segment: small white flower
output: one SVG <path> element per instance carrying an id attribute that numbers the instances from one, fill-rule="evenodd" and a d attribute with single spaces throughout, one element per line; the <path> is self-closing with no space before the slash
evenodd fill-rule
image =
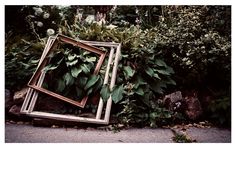
<path id="1" fill-rule="evenodd" d="M 36 16 L 40 16 L 43 12 L 42 8 L 34 7 L 33 8 L 35 11 L 35 13 L 34 13 Z"/>
<path id="2" fill-rule="evenodd" d="M 118 26 L 114 25 L 111 24 L 107 26 L 107 29 L 111 29 L 118 28 L 116 27 Z"/>
<path id="3" fill-rule="evenodd" d="M 38 23 L 37 21 L 37 26 L 40 27 L 44 26 L 43 25 L 43 23 L 39 21 Z"/>
<path id="4" fill-rule="evenodd" d="M 48 29 L 47 31 L 47 35 L 50 36 L 55 34 L 55 31 L 52 29 Z"/>
<path id="5" fill-rule="evenodd" d="M 44 13 L 43 17 L 44 19 L 48 19 L 50 16 L 50 14 L 48 13 Z"/>
<path id="6" fill-rule="evenodd" d="M 85 20 L 86 22 L 90 24 L 94 22 L 92 21 L 95 21 L 95 16 L 93 15 L 88 15 L 86 19 Z"/>
<path id="7" fill-rule="evenodd" d="M 99 25 L 104 25 L 106 22 L 104 18 L 103 18 L 98 22 L 96 23 Z"/>

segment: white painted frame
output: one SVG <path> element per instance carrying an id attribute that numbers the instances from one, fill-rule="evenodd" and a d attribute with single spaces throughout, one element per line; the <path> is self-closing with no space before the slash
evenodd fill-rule
<path id="1" fill-rule="evenodd" d="M 103 118 L 102 116 L 102 112 L 104 108 L 104 103 L 101 97 L 100 96 L 99 102 L 96 113 L 96 117 L 95 118 L 91 118 L 69 115 L 58 114 L 52 113 L 36 111 L 33 111 L 36 102 L 38 97 L 38 91 L 29 88 L 25 99 L 21 109 L 21 113 L 33 117 L 53 119 L 65 121 L 69 121 L 86 123 L 105 124 L 109 124 L 110 115 L 112 104 L 112 100 L 111 95 L 106 103 L 105 110 L 105 114 Z M 105 84 L 109 85 L 110 89 L 111 89 L 111 91 L 115 84 L 117 72 L 118 64 L 120 58 L 121 50 L 121 44 L 119 43 L 108 42 L 86 41 L 79 41 L 81 42 L 90 45 L 100 47 L 109 47 L 110 49 L 109 57 L 104 80 L 103 84 Z M 55 39 L 56 38 L 52 37 L 48 39 L 48 40 L 40 60 L 40 62 L 42 62 L 47 53 L 50 48 L 50 47 Z M 38 80 L 37 85 L 42 85 L 45 75 L 45 73 L 41 73 L 41 75 Z M 109 80 L 109 72 L 112 67 L 112 75 L 110 81 Z"/>

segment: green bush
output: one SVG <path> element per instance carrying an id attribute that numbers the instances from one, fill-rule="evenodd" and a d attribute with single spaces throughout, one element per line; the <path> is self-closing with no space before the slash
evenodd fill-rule
<path id="1" fill-rule="evenodd" d="M 220 98 L 219 98 L 212 101 L 208 107 L 208 112 L 211 119 L 212 120 L 218 124 L 226 127 L 230 127 L 231 125 L 231 101 L 230 97 L 225 96 Z"/>
<path id="2" fill-rule="evenodd" d="M 153 33 L 153 30 L 143 30 L 134 26 L 127 28 L 121 28 L 109 29 L 109 27 L 94 24 L 87 27 L 82 26 L 80 29 L 79 25 L 77 33 L 80 39 L 93 40 L 122 42 L 122 57 L 119 63 L 117 82 L 118 85 L 124 85 L 122 89 L 124 93 L 120 99 L 119 104 L 119 112 L 118 116 L 122 119 L 124 123 L 139 123 L 155 125 L 154 119 L 160 118 L 160 114 L 164 114 L 165 109 L 157 112 L 157 99 L 164 93 L 164 89 L 171 85 L 175 85 L 175 81 L 171 78 L 174 73 L 173 69 L 166 64 L 162 59 L 156 56 L 155 50 L 157 45 L 155 42 L 155 38 L 157 37 L 157 33 Z M 163 115 L 163 118 L 170 118 L 170 115 Z M 157 118 L 153 118 L 154 115 Z M 153 119 L 151 122 L 150 119 Z"/>
<path id="3" fill-rule="evenodd" d="M 194 87 L 198 88 L 201 86 L 215 86 L 215 84 L 220 83 L 216 86 L 223 85 L 221 88 L 225 88 L 225 84 L 229 85 L 230 79 L 231 59 L 230 61 L 231 53 L 231 45 L 230 36 L 223 36 L 214 25 L 208 25 L 208 16 L 213 19 L 218 19 L 213 15 L 209 15 L 208 7 L 202 6 L 187 6 L 183 7 L 181 6 L 174 10 L 169 9 L 168 17 L 163 17 L 158 27 L 156 27 L 156 32 L 160 34 L 156 41 L 159 54 L 165 58 L 169 64 L 173 67 L 176 72 L 176 78 L 178 85 L 185 87 Z M 225 28 L 226 31 L 230 31 L 230 28 Z M 225 27 L 223 24 L 221 27 Z"/>
<path id="4" fill-rule="evenodd" d="M 104 100 L 111 94 L 116 106 L 114 112 L 126 123 L 140 123 L 152 125 L 163 123 L 167 120 L 169 121 L 173 114 L 164 108 L 158 100 L 164 93 L 177 89 L 182 90 L 194 89 L 199 90 L 211 89 L 214 93 L 213 98 L 216 98 L 209 107 L 209 116 L 216 114 L 226 120 L 220 120 L 222 123 L 229 122 L 230 104 L 229 100 L 221 98 L 230 98 L 231 82 L 231 6 L 128 6 L 124 7 L 118 6 L 116 10 L 111 12 L 109 16 L 109 21 L 106 25 L 95 22 L 90 24 L 86 23 L 83 17 L 80 21 L 76 16 L 76 7 L 66 7 L 61 9 L 51 6 L 45 6 L 41 7 L 43 12 L 50 14 L 50 19 L 44 19 L 43 14 L 30 17 L 35 14 L 34 6 L 24 7 L 26 20 L 28 27 L 25 31 L 25 36 L 18 35 L 18 39 L 13 37 L 15 33 L 10 26 L 7 25 L 5 66 L 6 76 L 6 87 L 13 90 L 18 89 L 26 84 L 36 67 L 39 58 L 45 45 L 47 29 L 49 28 L 74 38 L 85 40 L 106 41 L 112 41 L 122 43 L 122 55 L 118 69 L 117 84 L 114 90 L 110 90 L 104 85 L 101 89 L 101 94 Z M 43 29 L 37 22 L 44 22 L 45 24 Z M 73 71 L 74 77 L 79 71 Z M 131 10 L 131 15 L 125 14 Z M 116 24 L 120 27 L 115 26 L 109 24 Z M 22 42 L 21 38 L 27 40 Z M 90 10 L 88 5 L 86 9 Z M 178 87 L 175 87 L 176 82 Z"/>
<path id="5" fill-rule="evenodd" d="M 12 90 L 10 91 L 15 91 L 20 89 L 27 84 L 30 78 L 35 70 L 37 66 L 44 47 L 45 43 L 41 42 L 34 41 L 34 40 L 29 42 L 23 39 L 21 39 L 16 43 L 7 47 L 6 46 L 5 55 L 5 86 L 6 88 Z"/>

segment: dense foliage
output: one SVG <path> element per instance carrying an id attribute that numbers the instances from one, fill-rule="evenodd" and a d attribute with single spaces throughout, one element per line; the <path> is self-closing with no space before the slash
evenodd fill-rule
<path id="1" fill-rule="evenodd" d="M 122 56 L 118 70 L 117 85 L 112 95 L 116 105 L 114 112 L 125 124 L 138 123 L 143 126 L 147 124 L 153 126 L 173 120 L 173 113 L 163 107 L 159 99 L 166 93 L 176 90 L 196 90 L 210 95 L 212 99 L 209 105 L 205 110 L 208 117 L 217 120 L 222 124 L 230 125 L 231 63 L 231 6 L 120 6 L 114 7 L 110 6 L 72 6 L 68 7 L 46 6 L 23 6 L 14 8 L 17 14 L 21 14 L 21 25 L 20 30 L 8 15 L 12 7 L 6 7 L 6 88 L 16 90 L 25 85 L 36 67 L 39 58 L 48 36 L 58 32 L 77 39 L 122 42 Z M 77 57 L 67 56 L 61 57 L 70 61 L 68 71 L 64 70 L 61 81 L 57 82 L 57 91 L 64 92 L 65 85 L 73 85 L 78 75 L 86 72 L 81 67 L 72 70 L 73 62 Z M 95 91 L 99 89 L 102 96 L 106 100 L 106 95 L 112 91 L 101 85 L 99 78 L 91 77 L 97 87 Z M 107 15 L 106 21 L 93 18 L 90 14 L 96 14 L 102 11 Z M 90 94 L 87 89 L 76 91 L 80 93 Z M 54 71 L 60 68 L 51 66 Z M 84 53 L 80 53 L 78 57 L 82 57 Z M 85 84 L 90 81 L 88 78 Z"/>

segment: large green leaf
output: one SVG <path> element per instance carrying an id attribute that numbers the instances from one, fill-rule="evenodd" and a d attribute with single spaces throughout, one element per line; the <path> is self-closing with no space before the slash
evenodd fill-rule
<path id="1" fill-rule="evenodd" d="M 58 66 L 52 65 L 46 65 L 48 66 L 44 67 L 43 71 L 45 71 L 45 72 L 53 70 L 57 68 L 59 66 L 57 65 Z"/>
<path id="2" fill-rule="evenodd" d="M 151 77 L 153 77 L 154 73 L 153 69 L 147 66 L 145 69 L 145 72 Z"/>
<path id="3" fill-rule="evenodd" d="M 103 80 L 99 75 L 99 78 L 95 85 L 93 87 L 93 92 L 95 92 L 99 90 L 99 88 L 100 90 L 103 84 Z"/>
<path id="4" fill-rule="evenodd" d="M 72 85 L 74 83 L 74 79 L 72 75 L 70 73 L 66 73 L 63 77 L 64 80 L 66 85 Z"/>
<path id="5" fill-rule="evenodd" d="M 153 76 L 154 77 L 160 80 L 161 80 L 161 79 L 157 73 L 154 73 Z"/>
<path id="6" fill-rule="evenodd" d="M 113 99 L 114 103 L 117 103 L 123 99 L 124 89 L 123 85 L 119 85 L 121 86 L 115 86 L 113 89 L 112 93 L 111 97 L 112 95 L 112 101 Z"/>
<path id="7" fill-rule="evenodd" d="M 77 83 L 76 81 L 78 87 L 83 88 L 84 88 L 85 84 L 86 85 L 88 79 L 89 78 L 85 76 L 81 76 L 77 79 Z"/>
<path id="8" fill-rule="evenodd" d="M 161 67 L 166 67 L 167 66 L 165 62 L 163 60 L 157 59 L 155 60 L 155 64 Z"/>
<path id="9" fill-rule="evenodd" d="M 145 85 L 148 83 L 144 81 L 144 80 L 140 75 L 136 75 L 134 82 L 134 88 L 136 89 L 141 85 Z"/>
<path id="10" fill-rule="evenodd" d="M 127 77 L 132 77 L 134 75 L 135 71 L 136 70 L 133 70 L 130 66 L 126 66 L 122 69 L 124 69 L 124 72 Z"/>
<path id="11" fill-rule="evenodd" d="M 86 74 L 90 73 L 90 69 L 85 65 L 87 64 L 82 64 L 81 67 L 84 73 Z"/>
<path id="12" fill-rule="evenodd" d="M 68 56 L 68 60 L 71 61 L 75 59 L 77 55 L 73 53 L 74 54 L 69 54 Z"/>
<path id="13" fill-rule="evenodd" d="M 35 64 L 39 62 L 39 59 L 33 60 L 32 58 L 30 61 L 31 64 Z"/>
<path id="14" fill-rule="evenodd" d="M 172 67 L 166 66 L 168 67 L 166 67 L 163 69 L 156 69 L 154 70 L 161 74 L 169 76 L 169 75 L 174 74 L 174 71 Z"/>
<path id="15" fill-rule="evenodd" d="M 87 90 L 91 87 L 98 81 L 99 77 L 98 75 L 92 75 L 88 80 L 84 88 L 86 90 Z"/>
<path id="16" fill-rule="evenodd" d="M 62 57 L 57 63 L 57 65 L 60 65 L 64 59 L 64 57 Z"/>
<path id="17" fill-rule="evenodd" d="M 135 90 L 135 93 L 142 96 L 144 95 L 144 92 L 142 87 L 139 87 L 139 88 Z"/>
<path id="18" fill-rule="evenodd" d="M 111 93 L 110 90 L 109 86 L 106 84 L 104 86 L 103 84 L 102 90 L 101 88 L 100 94 L 104 102 L 106 102 L 110 96 Z"/>
<path id="19" fill-rule="evenodd" d="M 88 96 L 93 92 L 93 88 L 91 86 L 87 91 L 86 95 Z"/>
<path id="20" fill-rule="evenodd" d="M 76 59 L 72 61 L 68 61 L 66 62 L 67 66 L 72 66 L 77 64 L 78 63 L 78 59 Z"/>
<path id="21" fill-rule="evenodd" d="M 170 74 L 174 74 L 174 71 L 172 67 L 167 66 L 166 68 L 166 72 L 167 70 Z"/>
<path id="22" fill-rule="evenodd" d="M 71 70 L 71 73 L 74 78 L 77 78 L 78 76 L 82 71 L 82 69 L 77 67 L 73 67 Z"/>
<path id="23" fill-rule="evenodd" d="M 172 79 L 169 77 L 165 80 L 166 84 L 172 85 L 176 85 L 176 82 Z"/>
<path id="24" fill-rule="evenodd" d="M 96 61 L 96 57 L 86 57 L 85 61 L 88 62 L 95 62 Z"/>
<path id="25" fill-rule="evenodd" d="M 57 90 L 59 93 L 63 92 L 66 86 L 65 87 L 65 83 L 64 80 L 60 79 L 57 81 Z"/>
<path id="26" fill-rule="evenodd" d="M 92 68 L 93 68 L 94 64 L 95 63 L 87 63 L 86 66 L 89 70 L 90 72 Z"/>
<path id="27" fill-rule="evenodd" d="M 81 54 L 85 56 L 86 55 L 90 54 L 90 52 L 86 51 L 85 51 Z"/>
<path id="28" fill-rule="evenodd" d="M 165 69 L 156 69 L 156 71 L 160 74 L 164 75 L 168 75 L 169 77 L 170 73 Z"/>

